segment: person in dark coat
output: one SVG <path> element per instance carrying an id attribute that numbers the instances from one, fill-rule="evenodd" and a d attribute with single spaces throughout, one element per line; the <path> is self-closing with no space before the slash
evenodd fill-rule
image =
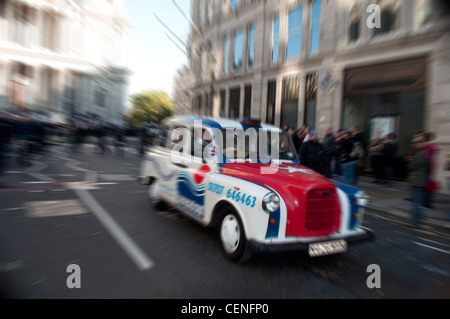
<path id="1" fill-rule="evenodd" d="M 2 174 L 6 165 L 5 162 L 5 156 L 7 145 L 10 141 L 13 131 L 13 127 L 8 119 L 0 112 L 0 176 L 2 176 Z"/>
<path id="2" fill-rule="evenodd" d="M 309 140 L 302 145 L 300 151 L 300 164 L 310 168 L 319 173 L 323 175 L 325 174 L 325 152 L 323 146 L 319 141 L 317 136 L 317 132 L 313 129 L 309 134 Z"/>
<path id="3" fill-rule="evenodd" d="M 415 153 L 414 155 L 405 156 L 405 161 L 407 161 L 409 170 L 408 183 L 411 189 L 412 201 L 412 225 L 417 228 L 422 228 L 422 221 L 424 217 L 423 210 L 425 195 L 425 189 L 428 178 L 428 170 L 429 160 L 425 152 L 426 141 L 425 140 L 423 134 L 415 134 L 411 143 L 414 149 Z"/>
<path id="4" fill-rule="evenodd" d="M 289 127 L 288 132 L 288 133 L 291 137 L 296 151 L 298 152 L 301 146 L 301 142 L 300 139 L 296 133 L 295 129 L 293 127 Z"/>
<path id="5" fill-rule="evenodd" d="M 322 143 L 324 148 L 325 154 L 325 176 L 330 179 L 332 179 L 333 175 L 331 165 L 332 167 L 332 162 L 335 156 L 336 146 L 336 139 L 332 131 L 332 127 L 328 127 Z"/>

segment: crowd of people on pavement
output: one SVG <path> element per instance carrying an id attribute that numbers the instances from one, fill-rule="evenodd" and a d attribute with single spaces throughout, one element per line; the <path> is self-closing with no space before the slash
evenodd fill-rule
<path id="1" fill-rule="evenodd" d="M 7 153 L 13 153 L 18 159 L 20 165 L 27 165 L 26 159 L 28 155 L 35 154 L 39 154 L 45 152 L 48 146 L 56 143 L 68 145 L 70 150 L 74 152 L 81 152 L 83 143 L 93 142 L 95 144 L 97 153 L 104 154 L 112 149 L 115 154 L 123 156 L 126 145 L 125 137 L 138 135 L 137 130 L 123 128 L 116 125 L 87 117 L 81 116 L 74 116 L 63 122 L 53 120 L 41 112 L 33 111 L 9 112 L 0 110 L 0 177 L 5 169 L 5 157 Z"/>
<path id="2" fill-rule="evenodd" d="M 420 228 L 423 217 L 423 207 L 433 208 L 433 195 L 440 188 L 436 180 L 438 148 L 434 142 L 435 136 L 433 132 L 419 132 L 413 136 L 411 143 L 413 150 L 413 154 L 400 156 L 397 135 L 393 132 L 383 136 L 381 131 L 375 132 L 375 136 L 366 146 L 364 137 L 357 125 L 350 129 L 342 128 L 334 133 L 331 127 L 327 128 L 324 136 L 320 139 L 317 132 L 305 125 L 298 130 L 285 124 L 283 128 L 291 137 L 299 155 L 301 164 L 310 168 L 330 179 L 340 177 L 341 181 L 350 185 L 357 185 L 360 172 L 360 166 L 363 159 L 367 158 L 374 178 L 372 183 L 389 186 L 393 178 L 394 161 L 401 156 L 407 167 L 407 178 L 411 191 L 412 213 L 412 222 L 414 226 Z"/>
<path id="3" fill-rule="evenodd" d="M 359 163 L 364 158 L 365 154 L 363 144 L 363 136 L 357 125 L 348 130 L 343 128 L 334 133 L 331 127 L 327 128 L 325 135 L 322 139 L 318 137 L 318 132 L 305 124 L 298 130 L 285 124 L 283 128 L 291 137 L 300 158 L 300 163 L 331 179 L 336 175 L 342 177 L 342 181 L 353 186 L 357 184 Z"/>

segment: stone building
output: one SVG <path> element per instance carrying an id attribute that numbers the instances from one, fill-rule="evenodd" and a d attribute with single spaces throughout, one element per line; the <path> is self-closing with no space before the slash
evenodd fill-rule
<path id="1" fill-rule="evenodd" d="M 74 0 L 0 0 L 0 108 L 18 111 L 25 109 L 41 110 L 47 113 L 68 117 L 78 114 L 86 115 L 121 124 L 123 111 L 126 103 L 129 72 L 125 66 L 125 52 L 130 24 L 124 6 L 120 0 L 98 0 L 94 1 Z"/>
<path id="2" fill-rule="evenodd" d="M 279 126 L 286 123 L 296 127 L 306 124 L 318 130 L 321 137 L 329 125 L 335 129 L 358 125 L 364 133 L 367 143 L 378 129 L 385 134 L 393 132 L 398 135 L 400 146 L 399 155 L 411 153 L 410 139 L 414 133 L 424 130 L 435 131 L 441 152 L 439 179 L 448 188 L 450 171 L 445 171 L 445 156 L 450 153 L 450 21 L 446 1 L 434 0 L 232 0 L 192 0 L 191 7 L 193 25 L 189 45 L 191 49 L 190 67 L 193 74 L 192 93 L 192 111 L 199 114 L 236 118 L 247 116 L 260 118 L 264 121 Z"/>

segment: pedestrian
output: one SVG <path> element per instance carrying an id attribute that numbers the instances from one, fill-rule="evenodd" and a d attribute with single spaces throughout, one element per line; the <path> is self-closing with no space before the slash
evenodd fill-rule
<path id="1" fill-rule="evenodd" d="M 325 158 L 325 176 L 330 179 L 334 178 L 333 177 L 332 170 L 331 166 L 332 166 L 333 159 L 335 158 L 336 144 L 336 139 L 333 133 L 333 131 L 331 127 L 326 128 L 326 133 L 323 140 L 323 146 L 325 154 L 324 156 Z"/>
<path id="2" fill-rule="evenodd" d="M 294 144 L 295 149 L 298 153 L 300 149 L 302 144 L 300 140 L 300 139 L 296 133 L 296 131 L 294 127 L 289 127 L 287 131 L 291 138 Z"/>
<path id="3" fill-rule="evenodd" d="M 363 162 L 366 152 L 365 154 L 364 138 L 364 134 L 360 131 L 360 127 L 358 125 L 354 125 L 350 130 L 351 138 L 354 147 L 354 151 L 357 157 L 357 165 L 355 177 L 355 185 L 358 184 L 359 176 L 359 174 L 363 172 L 364 171 Z"/>
<path id="4" fill-rule="evenodd" d="M 306 138 L 308 135 L 310 131 L 310 127 L 309 126 L 305 124 L 300 131 L 301 132 L 300 135 L 300 140 L 302 144 L 306 142 L 307 141 Z"/>
<path id="5" fill-rule="evenodd" d="M 282 129 L 284 132 L 288 132 L 290 127 L 289 124 L 285 123 L 282 128 Z"/>
<path id="6" fill-rule="evenodd" d="M 426 147 L 425 139 L 423 134 L 416 134 L 413 138 L 411 143 L 415 153 L 412 155 L 405 156 L 405 161 L 409 162 L 408 167 L 409 170 L 408 183 L 411 189 L 412 203 L 412 225 L 417 228 L 422 228 L 422 221 L 424 217 L 422 206 L 424 205 L 425 189 L 428 178 L 428 167 L 429 163 L 428 158 L 425 152 L 425 145 Z"/>
<path id="7" fill-rule="evenodd" d="M 342 162 L 341 164 L 342 158 L 342 153 L 343 133 L 347 130 L 344 128 L 340 128 L 336 133 L 335 151 L 334 174 L 340 177 L 342 176 Z"/>
<path id="8" fill-rule="evenodd" d="M 389 133 L 386 137 L 385 139 L 384 148 L 383 152 L 385 157 L 385 179 L 384 183 L 385 185 L 389 185 L 394 175 L 394 167 L 398 152 L 398 141 L 395 133 Z"/>
<path id="9" fill-rule="evenodd" d="M 13 132 L 13 127 L 10 122 L 5 115 L 4 116 L 2 112 L 0 112 L 0 177 L 1 177 L 6 166 L 5 154 L 7 150 L 7 146 L 10 142 Z M 0 186 L 1 188 L 1 183 Z"/>
<path id="10" fill-rule="evenodd" d="M 318 141 L 317 131 L 313 130 L 309 134 L 309 140 L 302 145 L 300 151 L 300 164 L 312 169 L 320 174 L 325 175 L 325 152 L 322 144 Z"/>
<path id="11" fill-rule="evenodd" d="M 373 183 L 383 183 L 385 179 L 385 145 L 383 140 L 381 131 L 375 131 L 375 137 L 371 140 L 370 145 L 370 163 L 374 176 Z"/>
<path id="12" fill-rule="evenodd" d="M 432 209 L 433 207 L 433 195 L 437 190 L 437 186 L 435 181 L 438 164 L 437 163 L 438 159 L 438 155 L 440 150 L 434 141 L 435 139 L 435 134 L 432 132 L 425 132 L 423 137 L 425 142 L 425 153 L 427 157 L 429 163 L 428 168 L 428 186 L 425 190 L 424 207 Z"/>
<path id="13" fill-rule="evenodd" d="M 341 161 L 343 173 L 343 182 L 350 185 L 356 185 L 357 181 L 356 177 L 358 164 L 358 156 L 355 155 L 354 149 L 354 145 L 353 141 L 351 137 L 351 132 L 346 131 L 342 133 L 341 146 Z"/>

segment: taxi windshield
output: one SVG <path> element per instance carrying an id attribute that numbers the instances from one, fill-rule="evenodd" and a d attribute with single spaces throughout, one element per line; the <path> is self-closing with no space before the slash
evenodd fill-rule
<path id="1" fill-rule="evenodd" d="M 296 159 L 296 155 L 290 139 L 287 135 L 278 131 L 261 129 L 260 130 L 248 129 L 245 131 L 237 129 L 222 129 L 222 137 L 221 146 L 223 155 L 228 161 L 251 160 L 255 162 L 270 162 L 276 160 L 283 160 L 292 161 Z"/>

